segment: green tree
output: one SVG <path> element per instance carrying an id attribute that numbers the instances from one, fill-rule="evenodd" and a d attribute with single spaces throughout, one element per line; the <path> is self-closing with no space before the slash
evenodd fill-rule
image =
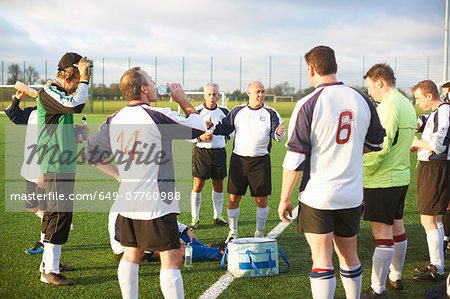
<path id="1" fill-rule="evenodd" d="M 9 65 L 7 75 L 8 73 L 7 85 L 12 85 L 14 84 L 22 78 L 23 78 L 22 72 L 19 65 L 15 63 Z"/>
<path id="2" fill-rule="evenodd" d="M 288 81 L 287 81 L 277 84 L 277 85 L 269 90 L 268 91 L 267 93 L 274 94 L 278 96 L 290 96 L 294 94 L 295 92 L 295 88 L 291 86 L 290 85 Z"/>
<path id="3" fill-rule="evenodd" d="M 27 66 L 29 67 L 25 69 L 25 74 L 26 84 L 30 84 L 30 85 L 34 84 L 38 82 L 40 77 L 39 74 L 34 67 L 30 66 Z"/>

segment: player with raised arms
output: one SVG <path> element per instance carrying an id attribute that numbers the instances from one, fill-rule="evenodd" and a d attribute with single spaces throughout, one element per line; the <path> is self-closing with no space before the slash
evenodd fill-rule
<path id="1" fill-rule="evenodd" d="M 182 259 L 177 221 L 177 215 L 180 211 L 178 201 L 180 196 L 176 190 L 172 152 L 172 139 L 194 139 L 206 132 L 206 124 L 186 98 L 183 88 L 179 83 L 168 84 L 171 96 L 180 106 L 187 118 L 183 117 L 167 108 L 150 107 L 150 103 L 158 100 L 154 82 L 147 72 L 137 66 L 125 72 L 120 81 L 120 90 L 129 104 L 111 116 L 100 126 L 99 131 L 88 140 L 85 152 L 86 160 L 103 172 L 120 181 L 118 196 L 110 211 L 119 212 L 120 243 L 125 247 L 123 256 L 118 267 L 118 278 L 123 298 L 138 298 L 139 267 L 144 251 L 158 251 L 161 260 L 160 281 L 161 290 L 165 298 L 184 298 L 183 282 L 180 270 Z M 117 168 L 107 158 L 114 155 Z M 144 194 L 143 200 L 134 196 L 136 194 Z M 142 158 L 151 154 L 151 157 Z"/>

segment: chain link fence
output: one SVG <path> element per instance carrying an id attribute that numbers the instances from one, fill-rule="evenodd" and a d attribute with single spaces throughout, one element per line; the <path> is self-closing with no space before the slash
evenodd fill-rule
<path id="1" fill-rule="evenodd" d="M 262 81 L 268 93 L 294 97 L 294 101 L 298 99 L 306 89 L 311 88 L 307 73 L 306 64 L 302 56 L 198 56 L 184 57 L 160 56 L 144 58 L 110 58 L 89 58 L 94 60 L 94 68 L 91 85 L 90 103 L 86 106 L 92 111 L 98 102 L 102 102 L 101 107 L 105 107 L 105 102 L 121 100 L 121 95 L 118 86 L 120 78 L 124 71 L 134 66 L 139 66 L 150 74 L 157 85 L 169 82 L 181 82 L 186 90 L 195 91 L 202 90 L 202 86 L 209 81 L 219 83 L 221 91 L 226 92 L 230 100 L 243 100 L 248 83 L 255 80 Z M 338 79 L 349 85 L 358 88 L 364 87 L 363 75 L 376 63 L 386 62 L 394 69 L 397 80 L 397 87 L 409 93 L 409 89 L 421 80 L 430 79 L 437 83 L 442 81 L 443 63 L 443 58 L 438 56 L 369 56 L 353 57 L 337 56 L 338 68 Z M 49 79 L 54 79 L 56 74 L 56 68 L 59 58 L 52 60 L 1 60 L 1 71 L 0 106 L 2 110 L 8 106 L 15 91 L 12 87 L 6 87 L 11 76 L 8 72 L 8 68 L 13 64 L 18 65 L 23 74 L 17 79 L 26 83 L 41 84 Z M 27 82 L 22 70 L 30 68 L 31 65 L 39 75 L 39 80 L 35 82 Z M 23 104 L 34 105 L 30 99 Z"/>

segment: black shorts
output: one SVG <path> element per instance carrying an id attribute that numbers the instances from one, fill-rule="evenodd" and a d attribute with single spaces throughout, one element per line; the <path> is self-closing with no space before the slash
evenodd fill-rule
<path id="1" fill-rule="evenodd" d="M 389 225 L 393 225 L 395 219 L 402 219 L 403 217 L 404 204 L 408 186 L 404 186 L 385 188 L 364 188 L 364 203 L 365 203 L 363 219 L 367 221 L 379 222 L 384 223 Z"/>
<path id="2" fill-rule="evenodd" d="M 119 214 L 119 221 L 120 241 L 121 245 L 128 247 L 133 247 L 138 248 L 144 251 L 162 251 L 174 249 L 179 249 L 180 247 L 179 235 L 176 214 L 172 213 L 152 220 L 137 220 L 124 217 Z"/>
<path id="3" fill-rule="evenodd" d="M 310 207 L 300 202 L 298 214 L 298 223 L 297 228 L 298 232 L 321 234 L 326 234 L 331 232 L 340 237 L 353 237 L 359 232 L 361 211 L 362 206 L 354 208 L 334 210 L 321 210 Z"/>
<path id="4" fill-rule="evenodd" d="M 443 215 L 446 211 L 450 198 L 450 161 L 420 161 L 417 174 L 417 187 L 418 203 L 421 215 Z"/>
<path id="5" fill-rule="evenodd" d="M 45 195 L 56 195 L 57 193 L 58 197 L 63 194 L 64 200 L 54 200 L 54 197 L 49 196 L 45 201 L 47 207 L 44 214 L 41 225 L 41 232 L 45 234 L 44 241 L 54 244 L 63 244 L 67 242 L 73 215 L 73 201 L 69 199 L 69 195 L 74 193 L 75 174 L 59 173 L 45 173 L 44 176 Z M 40 206 L 42 210 L 41 203 Z"/>
<path id="6" fill-rule="evenodd" d="M 263 197 L 271 194 L 271 163 L 269 154 L 259 157 L 245 157 L 237 155 L 233 153 L 231 156 L 230 162 L 228 184 L 228 193 L 236 195 L 245 195 L 248 185 L 250 188 L 252 198 L 253 197 Z"/>
<path id="7" fill-rule="evenodd" d="M 44 204 L 43 206 L 44 208 L 41 208 L 41 210 L 45 210 L 45 200 L 38 200 L 37 194 L 45 194 L 45 189 L 39 188 L 37 184 L 33 182 L 29 181 L 26 181 L 26 193 L 27 197 L 24 203 L 26 209 L 33 209 L 41 205 L 40 204 L 40 203 Z"/>
<path id="8" fill-rule="evenodd" d="M 193 151 L 192 162 L 192 176 L 197 178 L 204 179 L 223 179 L 227 176 L 226 167 L 226 162 L 227 156 L 225 148 L 209 149 L 194 147 Z"/>

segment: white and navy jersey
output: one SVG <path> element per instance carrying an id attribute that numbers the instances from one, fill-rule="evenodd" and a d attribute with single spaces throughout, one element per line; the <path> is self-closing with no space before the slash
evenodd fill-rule
<path id="1" fill-rule="evenodd" d="M 416 132 L 421 133 L 423 133 L 427 119 L 429 115 L 425 115 L 421 114 L 423 115 L 419 115 L 417 119 L 417 127 Z"/>
<path id="2" fill-rule="evenodd" d="M 221 119 L 229 114 L 228 108 L 216 104 L 216 108 L 212 109 L 208 108 L 203 104 L 196 107 L 195 108 L 204 121 L 208 121 L 210 118 L 213 125 L 217 125 Z M 208 149 L 212 149 L 223 148 L 226 146 L 225 136 L 219 135 L 214 135 L 212 141 L 198 141 L 197 139 L 193 140 L 196 147 Z M 234 132 L 227 136 L 230 140 L 234 136 Z"/>
<path id="3" fill-rule="evenodd" d="M 37 184 L 39 178 L 41 174 L 41 170 L 38 161 L 38 155 L 32 153 L 37 145 L 38 127 L 37 108 L 30 113 L 28 120 L 25 140 L 24 153 L 24 161 L 22 165 L 20 175 L 28 181 L 33 182 Z"/>
<path id="4" fill-rule="evenodd" d="M 283 167 L 290 170 L 304 170 L 300 186 L 299 200 L 308 206 L 318 209 L 341 209 L 358 207 L 362 204 L 363 194 L 363 150 L 365 146 L 374 151 L 381 150 L 385 134 L 375 108 L 367 96 L 357 90 L 347 86 L 340 82 L 319 85 L 315 91 L 298 101 L 291 117 L 288 132 L 289 139 L 286 144 L 288 148 L 284 161 Z"/>
<path id="5" fill-rule="evenodd" d="M 231 112 L 216 125 L 213 132 L 214 135 L 228 135 L 235 131 L 235 136 L 233 146 L 233 152 L 239 156 L 254 157 L 264 156 L 270 153 L 271 147 L 271 138 L 277 141 L 281 141 L 285 136 L 285 132 L 280 136 L 276 135 L 276 130 L 282 119 L 275 109 L 265 105 L 259 108 L 252 108 L 247 104 L 243 104 L 232 109 Z"/>
<path id="6" fill-rule="evenodd" d="M 24 150 L 24 161 L 21 168 L 21 176 L 28 181 L 36 183 L 41 174 L 40 167 L 38 163 L 38 156 L 34 152 L 35 146 L 37 146 L 38 127 L 37 112 L 37 106 L 29 107 L 22 110 L 19 105 L 19 100 L 15 98 L 12 104 L 5 109 L 5 112 L 12 122 L 19 125 L 27 125 Z"/>
<path id="7" fill-rule="evenodd" d="M 449 148 L 450 138 L 450 104 L 446 103 L 443 103 L 427 117 L 423 130 L 421 140 L 429 141 L 428 142 L 433 151 L 429 151 L 420 147 L 418 150 L 418 160 L 424 161 L 437 160 L 450 160 Z"/>
<path id="8" fill-rule="evenodd" d="M 172 139 L 193 139 L 205 133 L 206 125 L 203 119 L 197 114 L 192 114 L 185 118 L 167 108 L 155 108 L 143 103 L 128 105 L 111 116 L 100 126 L 99 131 L 88 140 L 85 155 L 87 162 L 96 165 L 112 154 L 116 162 L 121 180 L 118 199 L 114 203 L 111 211 L 117 211 L 124 217 L 141 220 L 149 220 L 161 217 L 170 213 L 179 213 L 178 196 L 175 188 L 174 171 L 172 153 Z"/>

